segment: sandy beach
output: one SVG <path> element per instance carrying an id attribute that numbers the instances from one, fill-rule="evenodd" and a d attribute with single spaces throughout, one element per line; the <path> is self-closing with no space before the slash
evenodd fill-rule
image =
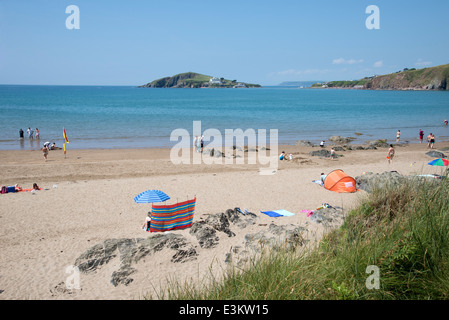
<path id="1" fill-rule="evenodd" d="M 312 182 L 320 177 L 321 172 L 328 173 L 335 169 L 341 169 L 354 178 L 365 172 L 381 173 L 394 170 L 404 175 L 417 174 L 441 174 L 444 169 L 427 165 L 433 158 L 426 155 L 428 145 L 416 143 L 397 147 L 394 162 L 389 164 L 386 159 L 388 149 L 337 151 L 342 156 L 334 160 L 309 155 L 320 147 L 279 146 L 279 150 L 293 155 L 293 161 L 279 161 L 277 171 L 271 175 L 260 175 L 258 164 L 172 164 L 169 149 L 113 149 L 69 150 L 65 156 L 62 150 L 49 151 L 48 161 L 44 161 L 41 151 L 0 151 L 0 185 L 5 186 L 18 184 L 23 188 L 31 188 L 35 182 L 44 190 L 0 195 L 0 299 L 139 299 L 151 295 L 162 287 L 166 279 L 175 278 L 182 282 L 201 279 L 211 270 L 219 273 L 223 267 L 226 253 L 233 247 L 242 245 L 245 235 L 265 229 L 272 223 L 279 225 L 293 224 L 307 228 L 306 238 L 318 242 L 326 230 L 322 224 L 312 222 L 302 210 L 312 210 L 324 203 L 350 210 L 367 194 L 363 191 L 349 194 L 340 194 L 329 191 Z M 64 290 L 63 285 L 69 275 L 66 271 L 80 255 L 93 246 L 109 239 L 132 239 L 152 237 L 156 235 L 140 229 L 152 205 L 134 203 L 133 198 L 140 193 L 150 189 L 162 190 L 170 196 L 169 204 L 197 197 L 194 222 L 206 219 L 209 215 L 235 208 L 247 209 L 258 216 L 257 223 L 231 237 L 219 232 L 220 243 L 213 249 L 206 249 L 196 246 L 198 257 L 180 264 L 169 261 L 173 254 L 166 249 L 145 258 L 134 265 L 133 281 L 127 285 L 112 286 L 110 276 L 118 267 L 119 259 L 109 262 L 92 274 L 80 274 L 80 289 Z M 279 209 L 291 211 L 295 216 L 274 218 L 264 215 L 260 211 Z M 195 241 L 188 229 L 171 232 Z M 437 142 L 436 150 L 449 146 L 449 142 Z"/>

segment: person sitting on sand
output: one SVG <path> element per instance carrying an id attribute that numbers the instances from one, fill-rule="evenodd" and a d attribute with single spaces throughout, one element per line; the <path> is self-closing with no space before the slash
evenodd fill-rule
<path id="1" fill-rule="evenodd" d="M 387 157 L 388 161 L 389 164 L 390 162 L 391 161 L 392 163 L 395 152 L 394 148 L 392 144 L 390 144 L 390 146 Z"/>
<path id="2" fill-rule="evenodd" d="M 323 173 L 321 173 L 320 178 L 321 184 L 324 185 L 324 180 L 326 179 L 327 175 Z"/>
<path id="3" fill-rule="evenodd" d="M 285 151 L 281 151 L 283 152 L 281 153 L 279 159 L 282 160 L 287 160 L 287 157 Z"/>
<path id="4" fill-rule="evenodd" d="M 145 231 L 149 231 L 150 227 L 151 217 L 151 212 L 148 212 L 147 216 L 143 225 L 142 224 L 142 229 Z"/>

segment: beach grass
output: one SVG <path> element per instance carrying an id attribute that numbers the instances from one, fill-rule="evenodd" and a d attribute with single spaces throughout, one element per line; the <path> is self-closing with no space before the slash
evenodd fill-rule
<path id="1" fill-rule="evenodd" d="M 207 286 L 180 285 L 173 282 L 167 292 L 161 295 L 165 299 L 216 300 L 409 300 L 443 300 L 448 298 L 449 290 L 449 185 L 448 179 L 436 180 L 409 180 L 401 185 L 391 185 L 375 189 L 361 201 L 357 208 L 351 211 L 341 227 L 328 233 L 316 247 L 294 254 L 289 250 L 266 250 L 258 259 L 254 259 L 246 269 L 230 268 L 221 279 L 212 279 Z"/>

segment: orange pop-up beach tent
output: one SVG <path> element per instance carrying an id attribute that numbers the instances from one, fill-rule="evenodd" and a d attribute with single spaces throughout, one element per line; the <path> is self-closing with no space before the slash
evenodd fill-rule
<path id="1" fill-rule="evenodd" d="M 339 193 L 352 193 L 357 191 L 355 179 L 349 176 L 341 170 L 339 169 L 333 171 L 327 175 L 324 181 L 324 187 L 328 190 L 333 191 Z"/>

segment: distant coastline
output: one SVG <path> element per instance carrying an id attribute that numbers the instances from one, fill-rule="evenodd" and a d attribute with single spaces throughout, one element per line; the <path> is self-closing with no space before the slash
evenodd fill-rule
<path id="1" fill-rule="evenodd" d="M 397 90 L 420 91 L 437 90 L 442 91 L 449 90 L 449 64 L 434 67 L 419 69 L 414 68 L 410 69 L 406 68 L 400 71 L 393 73 L 384 75 L 367 77 L 359 80 L 337 81 L 321 82 L 313 84 L 310 88 L 319 88 L 348 89 L 371 90 Z"/>

